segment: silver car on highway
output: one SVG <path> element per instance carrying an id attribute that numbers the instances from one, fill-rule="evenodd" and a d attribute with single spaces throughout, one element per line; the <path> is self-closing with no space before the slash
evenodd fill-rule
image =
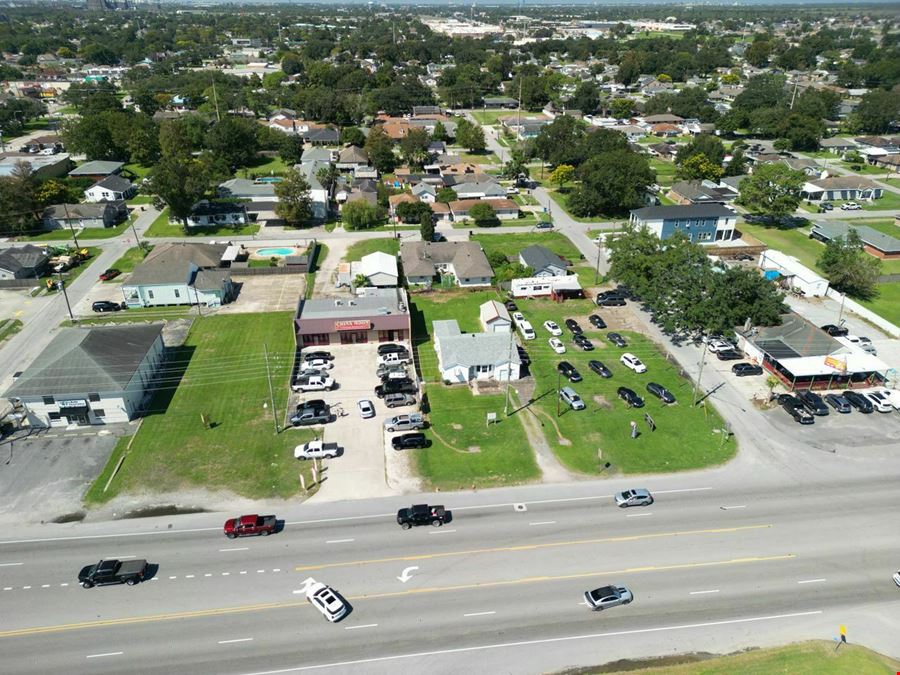
<path id="1" fill-rule="evenodd" d="M 616 606 L 629 604 L 633 599 L 633 594 L 627 587 L 610 585 L 587 591 L 583 594 L 587 605 L 594 611 L 599 611 Z"/>
<path id="2" fill-rule="evenodd" d="M 633 506 L 643 506 L 652 504 L 655 500 L 648 489 L 638 488 L 620 492 L 614 495 L 616 504 L 621 508 Z"/>

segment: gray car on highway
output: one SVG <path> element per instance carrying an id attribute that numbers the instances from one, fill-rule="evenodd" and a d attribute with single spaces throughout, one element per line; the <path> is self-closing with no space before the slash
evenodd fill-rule
<path id="1" fill-rule="evenodd" d="M 616 606 L 629 604 L 633 599 L 633 594 L 627 587 L 611 585 L 584 592 L 584 597 L 587 604 L 594 611 L 598 611 Z"/>

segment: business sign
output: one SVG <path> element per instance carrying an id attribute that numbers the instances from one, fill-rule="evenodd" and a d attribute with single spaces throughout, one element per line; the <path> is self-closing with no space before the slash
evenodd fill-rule
<path id="1" fill-rule="evenodd" d="M 831 356 L 826 356 L 824 360 L 825 365 L 834 369 L 842 373 L 846 373 L 847 369 L 847 365 L 846 360 L 839 357 Z"/>
<path id="2" fill-rule="evenodd" d="M 369 330 L 371 326 L 371 322 L 368 320 L 348 320 L 344 321 L 335 321 L 334 325 L 334 329 L 338 331 L 355 330 Z"/>
<path id="3" fill-rule="evenodd" d="M 88 406 L 87 401 L 83 400 L 69 400 L 57 401 L 58 406 L 60 410 L 65 409 L 86 409 Z"/>

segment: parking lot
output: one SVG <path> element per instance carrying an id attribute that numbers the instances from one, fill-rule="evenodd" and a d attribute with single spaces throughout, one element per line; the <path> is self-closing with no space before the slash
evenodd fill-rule
<path id="1" fill-rule="evenodd" d="M 310 350 L 325 350 L 334 355 L 333 367 L 328 374 L 339 384 L 335 390 L 291 394 L 288 417 L 300 401 L 323 399 L 337 416 L 336 421 L 313 429 L 324 430 L 324 439 L 337 443 L 345 450 L 342 456 L 326 461 L 325 480 L 317 494 L 310 501 L 330 501 L 394 495 L 386 480 L 386 475 L 393 477 L 392 486 L 404 476 L 402 461 L 398 464 L 398 458 L 391 457 L 391 471 L 386 469 L 386 453 L 393 452 L 383 430 L 383 421 L 389 416 L 415 411 L 414 407 L 388 409 L 374 394 L 374 388 L 381 382 L 376 375 L 377 344 L 331 345 Z M 361 398 L 372 402 L 377 412 L 374 418 L 362 419 L 356 405 Z"/>
<path id="2" fill-rule="evenodd" d="M 288 311 L 292 311 L 296 309 L 299 299 L 305 294 L 306 284 L 306 278 L 304 274 L 285 274 L 281 275 L 234 276 L 233 281 L 238 287 L 237 299 L 219 309 L 219 313 L 246 313 Z"/>

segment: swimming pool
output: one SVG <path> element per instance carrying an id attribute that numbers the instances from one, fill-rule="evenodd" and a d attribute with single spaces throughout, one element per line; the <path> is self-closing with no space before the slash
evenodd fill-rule
<path id="1" fill-rule="evenodd" d="M 283 181 L 283 177 L 260 177 L 255 180 L 256 183 L 262 183 L 275 184 L 279 183 Z"/>
<path id="2" fill-rule="evenodd" d="M 282 257 L 291 255 L 295 253 L 295 249 L 284 247 L 282 248 L 262 248 L 255 251 L 256 255 L 263 257 L 282 256 Z"/>

